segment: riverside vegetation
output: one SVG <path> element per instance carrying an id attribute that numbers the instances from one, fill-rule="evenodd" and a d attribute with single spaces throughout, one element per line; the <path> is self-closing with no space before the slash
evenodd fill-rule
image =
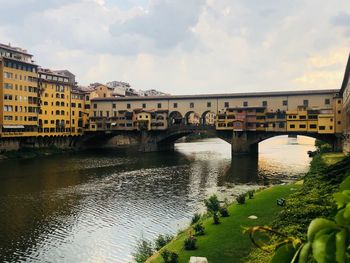
<path id="1" fill-rule="evenodd" d="M 311 162 L 310 170 L 306 175 L 303 180 L 295 184 L 276 186 L 254 193 L 248 193 L 237 197 L 238 204 L 231 204 L 226 207 L 230 217 L 220 217 L 220 224 L 215 224 L 214 214 L 218 216 L 220 208 L 217 197 L 213 196 L 205 201 L 208 211 L 208 215 L 201 216 L 197 214 L 192 218 L 192 226 L 180 234 L 157 253 L 150 257 L 147 262 L 167 262 L 160 257 L 163 251 L 176 254 L 176 262 L 188 262 L 191 256 L 206 256 L 210 262 L 252 262 L 315 262 L 316 257 L 320 262 L 349 262 L 349 240 L 350 204 L 349 183 L 350 158 L 337 153 L 324 153 L 320 151 Z M 285 198 L 287 204 L 283 207 L 277 206 L 275 201 L 279 198 Z M 186 250 L 185 242 L 194 242 L 194 250 Z M 247 219 L 251 215 L 257 215 L 257 220 Z M 332 242 L 341 239 L 337 248 Z M 326 249 L 329 253 L 322 253 L 322 249 Z M 328 254 L 335 261 L 329 261 Z M 244 235 L 242 226 L 245 228 L 246 235 Z M 271 227 L 254 227 L 259 225 Z M 311 221 L 319 217 L 323 218 Z M 304 260 L 300 260 L 302 255 Z M 249 236 L 253 239 L 252 243 Z M 316 247 L 320 245 L 321 249 Z"/>

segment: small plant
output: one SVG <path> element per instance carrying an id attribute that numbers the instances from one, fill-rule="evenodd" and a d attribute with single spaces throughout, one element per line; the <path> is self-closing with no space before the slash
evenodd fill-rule
<path id="1" fill-rule="evenodd" d="M 217 213 L 213 214 L 214 225 L 215 224 L 216 225 L 220 224 L 220 222 L 219 217 Z"/>
<path id="2" fill-rule="evenodd" d="M 204 235 L 204 231 L 205 229 L 203 225 L 201 224 L 203 223 L 197 223 L 193 228 L 195 232 L 195 235 L 198 236 Z"/>
<path id="3" fill-rule="evenodd" d="M 164 250 L 161 254 L 161 255 L 163 259 L 164 263 L 178 263 L 178 254 L 174 252 L 171 252 L 167 250 Z"/>
<path id="4" fill-rule="evenodd" d="M 191 234 L 190 232 L 189 234 L 189 236 L 186 240 L 185 238 L 184 245 L 184 249 L 187 250 L 193 250 L 197 249 L 196 243 L 197 241 L 196 237 Z"/>
<path id="5" fill-rule="evenodd" d="M 252 190 L 248 191 L 248 193 L 249 199 L 253 199 L 255 191 L 253 190 Z"/>
<path id="6" fill-rule="evenodd" d="M 195 213 L 192 218 L 191 223 L 191 225 L 193 225 L 197 223 L 201 218 L 201 215 L 199 213 Z"/>
<path id="7" fill-rule="evenodd" d="M 138 241 L 135 253 L 133 253 L 133 257 L 136 262 L 139 263 L 144 263 L 149 257 L 153 255 L 153 252 L 152 243 L 143 239 Z"/>
<path id="8" fill-rule="evenodd" d="M 205 205 L 207 208 L 208 213 L 212 214 L 214 222 L 214 224 L 219 224 L 219 219 L 217 213 L 219 212 L 220 204 L 220 203 L 216 195 L 212 195 L 209 199 L 204 200 Z"/>
<path id="9" fill-rule="evenodd" d="M 173 239 L 173 236 L 169 235 L 160 235 L 162 234 L 158 235 L 158 236 L 155 241 L 155 249 L 158 250 L 159 250 L 167 244 Z"/>
<path id="10" fill-rule="evenodd" d="M 245 196 L 247 195 L 243 194 L 241 194 L 237 196 L 236 199 L 237 203 L 240 204 L 245 204 Z"/>
<path id="11" fill-rule="evenodd" d="M 224 217 L 229 217 L 229 213 L 227 208 L 225 207 L 221 207 L 219 211 L 221 216 Z"/>

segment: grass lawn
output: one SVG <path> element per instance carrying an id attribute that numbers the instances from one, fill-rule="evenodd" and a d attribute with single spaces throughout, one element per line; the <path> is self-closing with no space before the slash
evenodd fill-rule
<path id="1" fill-rule="evenodd" d="M 185 251 L 183 248 L 184 241 L 188 235 L 188 229 L 179 235 L 170 243 L 165 247 L 167 250 L 178 253 L 180 263 L 188 263 L 191 256 L 202 256 L 207 257 L 210 263 L 221 263 L 244 262 L 244 257 L 246 257 L 254 246 L 247 235 L 242 233 L 242 227 L 248 227 L 262 225 L 270 225 L 282 208 L 276 205 L 276 199 L 281 198 L 285 198 L 302 185 L 289 185 L 277 186 L 258 192 L 251 201 L 248 199 L 244 205 L 233 204 L 229 206 L 230 217 L 224 218 L 220 218 L 222 224 L 214 225 L 211 217 L 202 221 L 205 228 L 205 235 L 198 237 L 197 245 L 198 249 L 194 251 Z M 163 262 L 161 256 L 156 254 L 146 262 L 159 263 Z M 251 215 L 256 215 L 259 219 L 253 220 L 247 218 Z"/>
<path id="2" fill-rule="evenodd" d="M 324 153 L 323 155 L 322 153 L 322 158 L 325 164 L 328 166 L 332 165 L 340 161 L 345 158 L 345 157 L 344 153 Z"/>

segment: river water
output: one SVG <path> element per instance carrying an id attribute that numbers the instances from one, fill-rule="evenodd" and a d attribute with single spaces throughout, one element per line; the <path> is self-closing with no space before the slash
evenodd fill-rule
<path id="1" fill-rule="evenodd" d="M 314 148 L 314 140 L 306 137 L 290 138 L 283 136 L 268 140 L 259 144 L 259 159 L 248 157 L 239 157 L 231 159 L 230 145 L 218 139 L 208 139 L 197 142 L 176 144 L 176 152 L 162 153 L 151 153 L 117 152 L 113 150 L 104 150 L 64 155 L 51 156 L 35 159 L 0 162 L 0 262 L 132 262 L 132 253 L 136 243 L 141 237 L 152 240 L 159 234 L 173 234 L 187 226 L 193 214 L 198 211 L 203 211 L 203 199 L 216 192 L 220 198 L 233 199 L 235 194 L 258 188 L 261 184 L 285 182 L 296 179 L 308 170 L 310 159 L 306 153 Z"/>

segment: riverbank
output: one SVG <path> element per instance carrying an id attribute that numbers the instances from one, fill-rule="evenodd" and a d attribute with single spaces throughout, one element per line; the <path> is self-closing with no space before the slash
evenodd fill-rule
<path id="1" fill-rule="evenodd" d="M 198 249 L 194 251 L 187 251 L 183 250 L 183 242 L 188 236 L 189 229 L 184 231 L 176 237 L 177 238 L 164 248 L 179 254 L 179 262 L 187 263 L 191 256 L 203 256 L 208 258 L 209 262 L 213 262 L 232 263 L 233 258 L 237 262 L 248 255 L 250 251 L 254 246 L 247 235 L 242 234 L 243 228 L 258 225 L 265 225 L 271 223 L 271 218 L 276 216 L 282 209 L 281 207 L 276 205 L 276 199 L 281 198 L 286 198 L 300 187 L 300 185 L 284 185 L 269 188 L 256 193 L 253 199 L 248 199 L 244 205 L 233 204 L 228 207 L 230 217 L 225 218 L 221 218 L 221 224 L 214 226 L 212 218 L 203 219 L 202 223 L 205 228 L 205 235 L 198 238 Z M 158 253 L 146 262 L 159 263 L 163 262 Z M 257 216 L 255 220 L 247 218 L 252 215 Z"/>
<path id="2" fill-rule="evenodd" d="M 263 225 L 267 225 L 272 226 L 280 231 L 303 238 L 305 236 L 307 227 L 312 219 L 320 216 L 325 217 L 330 216 L 334 208 L 332 200 L 332 194 L 336 191 L 345 173 L 350 169 L 350 159 L 341 154 L 336 153 L 331 154 L 316 155 L 311 163 L 310 170 L 305 176 L 303 184 L 295 184 L 271 187 L 256 194 L 253 200 L 249 200 L 243 205 L 233 204 L 229 206 L 230 217 L 221 219 L 221 225 L 213 225 L 211 217 L 202 221 L 206 231 L 206 235 L 198 238 L 198 249 L 194 251 L 184 251 L 183 246 L 184 241 L 188 236 L 188 229 L 181 233 L 170 243 L 164 248 L 162 248 L 179 254 L 179 262 L 188 263 L 190 256 L 203 256 L 208 258 L 209 262 L 252 262 L 268 262 L 271 255 L 255 248 L 247 235 L 242 234 L 242 227 L 247 227 Z M 287 205 L 282 208 L 276 205 L 276 199 L 283 197 L 287 199 Z M 156 254 L 146 262 L 162 263 L 163 261 L 160 255 Z M 247 217 L 254 215 L 258 217 L 256 220 L 252 220 Z"/>

